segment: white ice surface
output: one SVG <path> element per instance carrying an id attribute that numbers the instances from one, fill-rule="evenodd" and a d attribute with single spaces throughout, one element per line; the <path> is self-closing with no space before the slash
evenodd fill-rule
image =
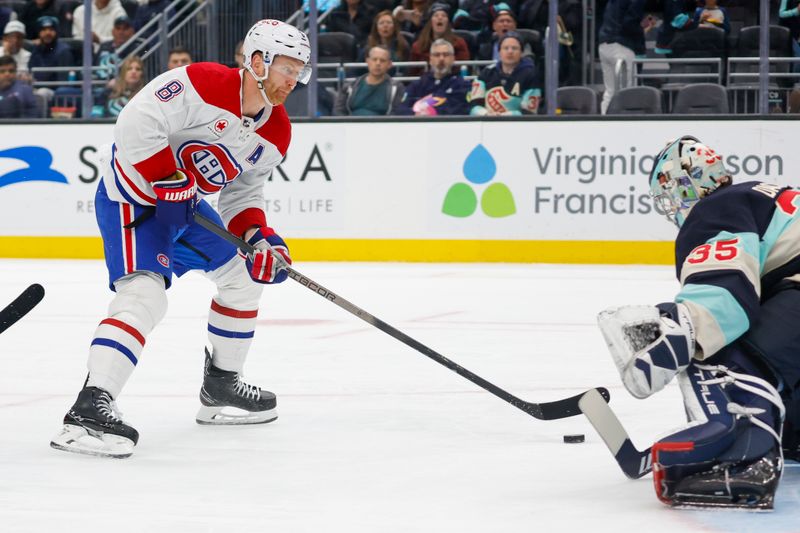
<path id="1" fill-rule="evenodd" d="M 246 367 L 247 379 L 277 393 L 279 420 L 267 425 L 247 427 L 203 427 L 194 422 L 203 358 L 207 307 L 214 290 L 204 278 L 189 274 L 173 285 L 167 317 L 148 339 L 138 367 L 118 403 L 126 418 L 142 435 L 132 459 L 106 460 L 57 452 L 47 446 L 84 380 L 87 348 L 97 322 L 104 317 L 110 296 L 102 262 L 0 260 L 0 308 L 33 281 L 46 286 L 45 301 L 0 337 L 0 531 L 275 532 L 371 532 L 724 531 L 800 531 L 800 468 L 789 466 L 772 513 L 675 511 L 656 501 L 650 476 L 634 482 L 626 479 L 588 422 L 579 417 L 549 422 L 536 420 L 292 281 L 266 289 L 253 348 Z M 640 448 L 682 423 L 682 402 L 674 385 L 649 400 L 637 401 L 625 393 L 595 325 L 596 312 L 611 305 L 671 300 L 677 286 L 670 268 L 507 265 L 307 264 L 297 265 L 301 272 L 474 372 L 526 400 L 538 402 L 562 398 L 601 384 L 612 390 L 612 404 Z M 562 444 L 563 434 L 586 433 L 585 444 Z"/>

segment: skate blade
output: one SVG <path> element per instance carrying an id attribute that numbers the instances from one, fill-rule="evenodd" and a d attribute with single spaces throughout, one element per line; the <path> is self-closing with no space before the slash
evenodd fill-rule
<path id="1" fill-rule="evenodd" d="M 683 500 L 676 500 L 671 503 L 671 508 L 686 510 L 713 510 L 717 509 L 724 510 L 736 510 L 754 512 L 769 512 L 773 510 L 774 506 L 774 498 L 766 498 L 754 502 L 722 500 L 718 501 L 708 500 L 691 501 Z"/>
<path id="2" fill-rule="evenodd" d="M 196 423 L 203 425 L 237 425 L 260 424 L 266 423 L 274 421 L 278 417 L 276 409 L 272 409 L 259 412 L 251 412 L 231 407 L 205 406 L 201 406 L 196 416 Z"/>
<path id="3" fill-rule="evenodd" d="M 64 425 L 62 431 L 52 439 L 50 446 L 55 449 L 75 453 L 100 457 L 116 458 L 120 459 L 129 457 L 133 454 L 134 443 L 130 439 L 116 435 L 96 432 L 90 432 L 85 427 L 70 425 Z"/>

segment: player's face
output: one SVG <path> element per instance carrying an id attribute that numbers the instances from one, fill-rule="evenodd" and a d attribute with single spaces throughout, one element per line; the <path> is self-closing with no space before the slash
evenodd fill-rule
<path id="1" fill-rule="evenodd" d="M 267 97 L 272 104 L 277 105 L 283 104 L 288 96 L 296 86 L 304 68 L 303 62 L 298 59 L 285 56 L 277 56 L 273 61 L 269 68 L 269 75 L 265 84 L 265 89 Z"/>
<path id="2" fill-rule="evenodd" d="M 503 65 L 516 65 L 520 63 L 521 59 L 521 47 L 519 42 L 513 38 L 508 38 L 503 41 L 499 51 L 499 56 Z"/>
<path id="3" fill-rule="evenodd" d="M 376 78 L 382 78 L 388 71 L 391 67 L 392 63 L 388 51 L 378 48 L 372 48 L 370 51 L 366 61 L 369 73 Z"/>

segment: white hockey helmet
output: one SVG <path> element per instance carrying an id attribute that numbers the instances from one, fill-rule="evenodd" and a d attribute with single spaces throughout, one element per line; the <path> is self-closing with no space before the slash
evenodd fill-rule
<path id="1" fill-rule="evenodd" d="M 253 71 L 251 61 L 253 54 L 257 52 L 262 53 L 265 64 L 269 67 L 276 57 L 281 55 L 301 60 L 305 66 L 297 77 L 297 81 L 304 84 L 308 82 L 311 76 L 311 68 L 309 64 L 311 52 L 309 40 L 306 34 L 291 25 L 281 21 L 269 19 L 264 19 L 255 23 L 247 33 L 243 43 L 243 65 L 259 83 L 268 78 L 268 69 L 266 69 L 264 76 L 260 77 Z"/>
<path id="2" fill-rule="evenodd" d="M 732 179 L 722 162 L 722 158 L 715 151 L 691 136 L 684 136 L 669 143 L 656 157 L 649 178 L 650 194 L 657 208 L 664 212 L 667 218 L 680 228 L 694 205 L 717 189 L 732 184 Z"/>

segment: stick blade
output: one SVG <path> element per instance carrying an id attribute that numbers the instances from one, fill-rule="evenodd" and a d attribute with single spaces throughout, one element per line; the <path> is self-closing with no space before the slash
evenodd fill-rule
<path id="1" fill-rule="evenodd" d="M 650 449 L 641 451 L 636 448 L 617 416 L 595 389 L 587 392 L 580 398 L 578 403 L 581 410 L 601 437 L 625 475 L 631 479 L 637 479 L 649 473 L 652 469 Z"/>
<path id="2" fill-rule="evenodd" d="M 557 401 L 538 404 L 532 404 L 535 408 L 534 417 L 544 420 L 554 420 L 576 416 L 583 413 L 578 402 L 588 393 L 584 392 L 574 396 Z M 610 401 L 610 393 L 605 387 L 599 387 L 591 390 L 591 391 L 606 402 Z"/>
<path id="3" fill-rule="evenodd" d="M 35 283 L 27 288 L 14 300 L 10 304 L 0 311 L 0 333 L 3 332 L 33 309 L 44 297 L 45 291 L 42 285 Z"/>

